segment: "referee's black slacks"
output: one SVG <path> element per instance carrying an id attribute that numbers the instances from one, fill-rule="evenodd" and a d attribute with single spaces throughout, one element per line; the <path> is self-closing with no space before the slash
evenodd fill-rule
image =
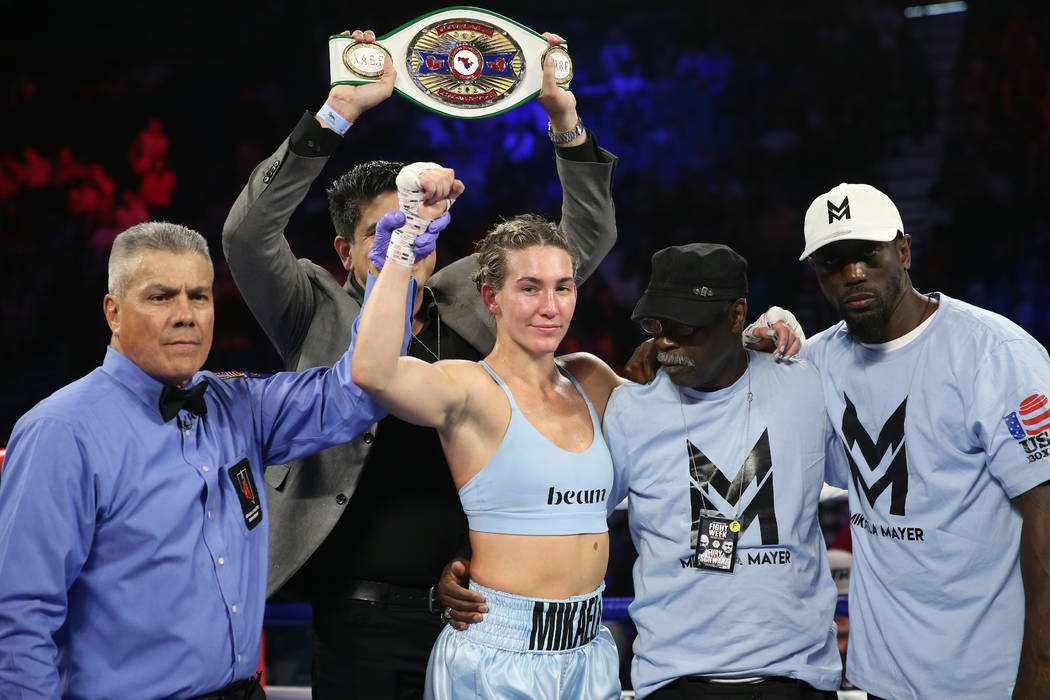
<path id="1" fill-rule="evenodd" d="M 759 683 L 745 683 L 741 684 L 713 682 L 692 677 L 678 679 L 652 693 L 649 697 L 657 700 L 836 700 L 837 692 L 820 690 L 802 681 L 785 678 L 771 678 Z"/>

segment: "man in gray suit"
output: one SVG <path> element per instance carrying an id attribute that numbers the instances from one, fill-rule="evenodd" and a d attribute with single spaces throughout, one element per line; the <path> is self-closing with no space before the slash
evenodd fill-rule
<path id="1" fill-rule="evenodd" d="M 295 463 L 266 469 L 271 525 L 269 595 L 298 572 L 314 608 L 314 698 L 421 697 L 428 652 L 443 623 L 431 593 L 443 566 L 465 541 L 466 523 L 435 432 L 387 417 L 354 440 Z M 283 234 L 287 222 L 342 139 L 338 132 L 391 95 L 395 71 L 388 58 L 381 81 L 370 85 L 333 87 L 317 116 L 307 113 L 277 151 L 258 166 L 230 212 L 223 231 L 223 247 L 234 278 L 252 311 L 290 369 L 332 364 L 346 350 L 349 327 L 359 313 L 376 222 L 386 211 L 398 208 L 394 180 L 401 165 L 379 161 L 360 165 L 337 180 L 329 191 L 330 212 L 336 231 L 334 245 L 349 279 L 342 286 L 323 268 L 307 260 L 296 260 Z M 555 86 L 552 66 L 547 66 L 539 99 L 549 117 L 558 173 L 564 190 L 561 227 L 581 252 L 580 281 L 591 274 L 617 238 L 611 184 L 617 158 L 598 147 L 577 116 L 573 94 Z M 433 256 L 417 264 L 415 275 L 420 284 L 409 353 L 426 360 L 483 358 L 491 349 L 495 332 L 471 279 L 477 260 L 469 255 L 434 273 Z M 354 33 L 356 41 L 374 41 L 372 32 Z"/>

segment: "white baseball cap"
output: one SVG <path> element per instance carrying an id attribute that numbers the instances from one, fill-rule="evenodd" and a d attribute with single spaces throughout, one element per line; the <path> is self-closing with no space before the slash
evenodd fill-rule
<path id="1" fill-rule="evenodd" d="M 804 222 L 805 250 L 798 260 L 804 260 L 825 245 L 842 240 L 865 240 L 885 242 L 893 240 L 899 231 L 903 233 L 903 224 L 898 210 L 888 196 L 870 185 L 842 183 L 816 198 L 808 208 Z"/>

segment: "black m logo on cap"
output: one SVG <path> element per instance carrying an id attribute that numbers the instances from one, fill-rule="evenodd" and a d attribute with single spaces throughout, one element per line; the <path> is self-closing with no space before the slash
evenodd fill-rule
<path id="1" fill-rule="evenodd" d="M 845 219 L 851 219 L 848 196 L 845 197 L 840 205 L 836 207 L 830 200 L 827 201 L 828 217 L 828 223 L 831 224 L 834 220 Z"/>

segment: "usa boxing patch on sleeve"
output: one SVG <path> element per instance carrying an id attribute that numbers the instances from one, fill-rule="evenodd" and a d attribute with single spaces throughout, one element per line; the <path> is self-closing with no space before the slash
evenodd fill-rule
<path id="1" fill-rule="evenodd" d="M 239 371 L 215 371 L 211 373 L 217 378 L 224 381 L 240 378 L 265 378 L 273 375 L 263 373 Z"/>
<path id="2" fill-rule="evenodd" d="M 228 473 L 241 505 L 247 529 L 251 530 L 262 521 L 262 513 L 260 497 L 250 466 L 249 462 L 246 458 L 229 468 Z"/>

